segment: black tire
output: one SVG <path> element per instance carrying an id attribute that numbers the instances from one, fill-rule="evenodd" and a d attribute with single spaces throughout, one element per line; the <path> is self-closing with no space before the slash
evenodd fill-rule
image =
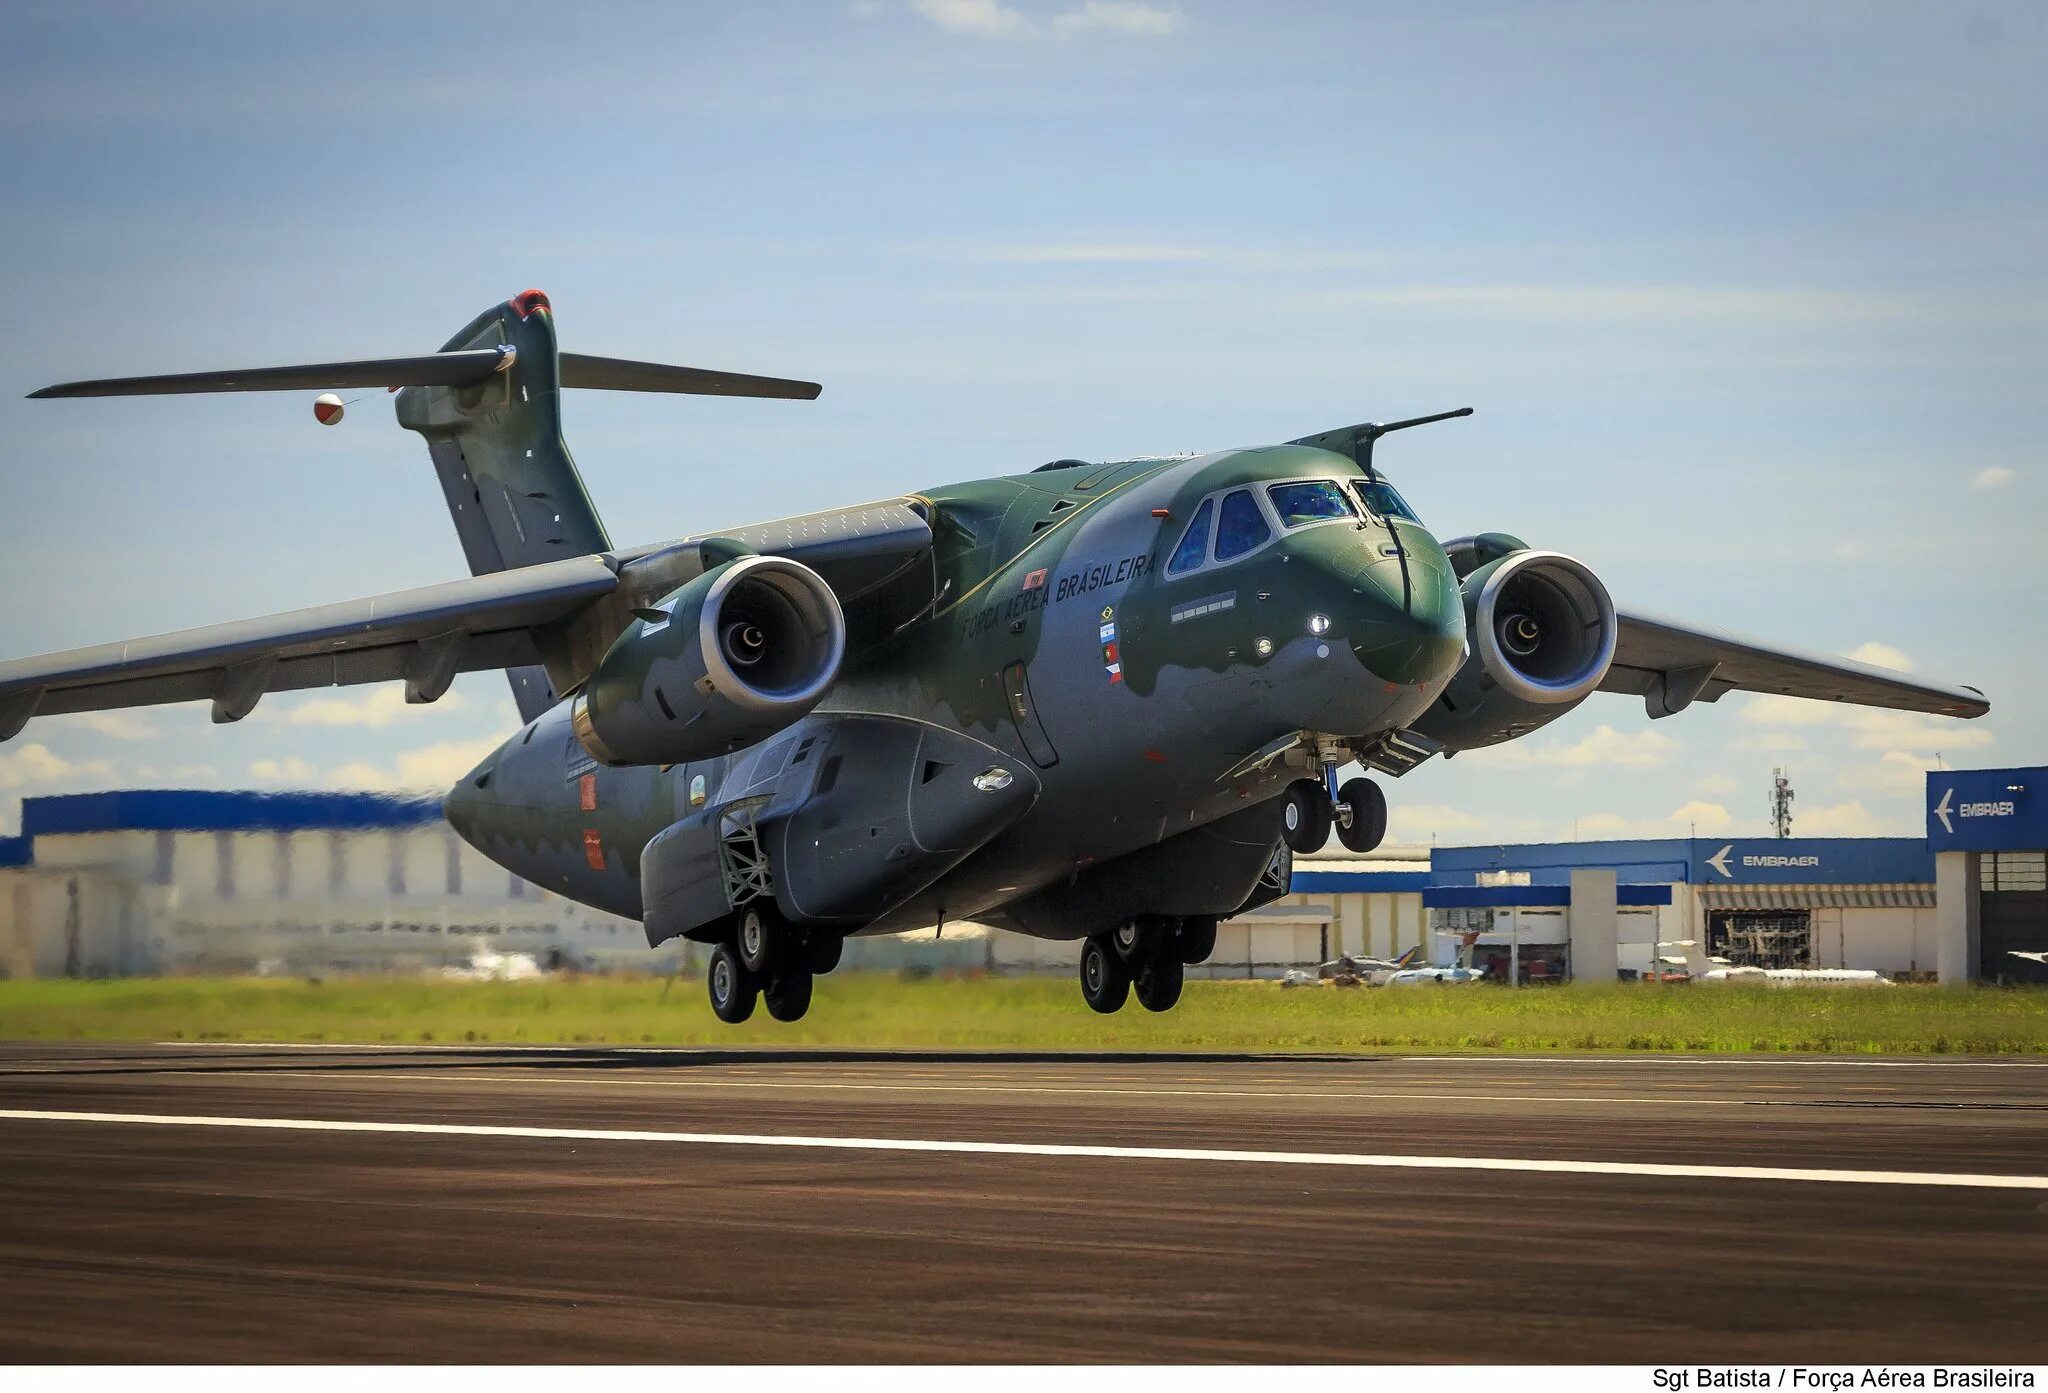
<path id="1" fill-rule="evenodd" d="M 812 972 L 798 967 L 789 967 L 777 971 L 769 980 L 762 995 L 771 1018 L 784 1023 L 798 1021 L 805 1015 L 812 1001 L 814 980 Z"/>
<path id="2" fill-rule="evenodd" d="M 758 996 L 759 982 L 755 975 L 747 969 L 733 945 L 720 944 L 713 950 L 706 974 L 707 988 L 715 1016 L 730 1025 L 746 1021 L 753 1014 Z"/>
<path id="3" fill-rule="evenodd" d="M 845 940 L 844 936 L 826 929 L 816 929 L 809 934 L 806 946 L 807 966 L 813 974 L 825 974 L 835 970 L 841 961 Z"/>
<path id="4" fill-rule="evenodd" d="M 1218 920 L 1211 916 L 1194 916 L 1182 919 L 1177 944 L 1180 961 L 1187 965 L 1199 964 L 1207 960 L 1215 950 Z"/>
<path id="5" fill-rule="evenodd" d="M 740 959 L 752 973 L 765 976 L 778 963 L 788 956 L 788 948 L 792 935 L 787 925 L 783 923 L 772 902 L 758 899 L 749 902 L 737 912 L 733 921 L 736 947 Z"/>
<path id="6" fill-rule="evenodd" d="M 1100 1013 L 1111 1014 L 1122 1008 L 1128 997 L 1131 985 L 1130 969 L 1119 956 L 1105 934 L 1086 939 L 1081 956 L 1079 974 L 1084 998 L 1092 1009 Z"/>
<path id="7" fill-rule="evenodd" d="M 1149 1011 L 1163 1012 L 1172 1008 L 1180 999 L 1184 981 L 1183 964 L 1177 954 L 1161 953 L 1148 960 L 1138 971 L 1135 984 L 1139 1003 Z"/>
<path id="8" fill-rule="evenodd" d="M 1122 922 L 1107 935 L 1118 957 L 1127 964 L 1135 965 L 1149 955 L 1155 939 L 1151 926 L 1141 919 L 1133 919 Z"/>
<path id="9" fill-rule="evenodd" d="M 1284 839 L 1292 850 L 1299 852 L 1314 852 L 1327 842 L 1333 818 L 1327 793 L 1319 783 L 1307 780 L 1300 780 L 1290 785 L 1282 802 L 1282 830 Z"/>
<path id="10" fill-rule="evenodd" d="M 1349 820 L 1337 820 L 1337 833 L 1343 845 L 1351 851 L 1363 853 L 1376 849 L 1384 839 L 1387 827 L 1387 805 L 1383 791 L 1372 780 L 1360 777 L 1347 781 L 1340 791 L 1340 801 L 1350 813 Z"/>

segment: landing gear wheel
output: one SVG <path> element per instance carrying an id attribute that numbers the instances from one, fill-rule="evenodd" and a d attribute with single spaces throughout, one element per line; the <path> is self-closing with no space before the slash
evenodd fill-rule
<path id="1" fill-rule="evenodd" d="M 1143 919 L 1131 919 L 1120 924 L 1108 935 L 1119 958 L 1127 964 L 1137 964 L 1148 954 L 1153 938 L 1149 925 Z"/>
<path id="2" fill-rule="evenodd" d="M 812 1000 L 814 979 L 811 972 L 799 967 L 778 969 L 769 980 L 762 994 L 770 1016 L 781 1022 L 793 1022 L 802 1018 L 807 1012 Z"/>
<path id="3" fill-rule="evenodd" d="M 833 971 L 840 963 L 845 941 L 844 936 L 826 929 L 816 929 L 809 935 L 806 947 L 807 966 L 812 973 L 823 974 Z"/>
<path id="4" fill-rule="evenodd" d="M 734 930 L 739 958 L 751 972 L 765 975 L 773 964 L 787 956 L 786 949 L 793 935 L 771 905 L 755 899 L 739 911 Z"/>
<path id="5" fill-rule="evenodd" d="M 1136 992 L 1140 1004 L 1150 1011 L 1161 1012 L 1171 1009 L 1181 997 L 1184 978 L 1183 965 L 1179 956 L 1173 953 L 1158 953 L 1151 958 L 1137 971 Z"/>
<path id="6" fill-rule="evenodd" d="M 752 1015 L 757 1001 L 758 981 L 746 968 L 734 947 L 720 943 L 712 952 L 706 975 L 707 988 L 715 1015 L 722 1021 L 731 1024 L 743 1023 Z"/>
<path id="7" fill-rule="evenodd" d="M 1349 817 L 1337 819 L 1337 834 L 1345 847 L 1351 851 L 1363 853 L 1376 849 L 1384 839 L 1387 826 L 1387 807 L 1384 794 L 1377 784 L 1367 778 L 1355 778 L 1346 782 L 1340 791 L 1339 801 L 1349 813 Z"/>
<path id="8" fill-rule="evenodd" d="M 1307 852 L 1318 850 L 1328 839 L 1333 819 L 1328 795 L 1319 783 L 1308 780 L 1298 780 L 1289 786 L 1283 801 L 1282 822 L 1283 837 L 1292 851 Z"/>
<path id="9" fill-rule="evenodd" d="M 1114 1013 L 1122 1007 L 1127 999 L 1131 984 L 1129 969 L 1108 940 L 1108 936 L 1098 935 L 1085 940 L 1080 962 L 1080 979 L 1084 998 L 1093 1010 L 1106 1014 Z"/>
<path id="10" fill-rule="evenodd" d="M 1215 950 L 1217 927 L 1217 918 L 1205 916 L 1192 916 L 1182 920 L 1177 945 L 1180 961 L 1187 965 L 1199 964 L 1207 960 Z"/>

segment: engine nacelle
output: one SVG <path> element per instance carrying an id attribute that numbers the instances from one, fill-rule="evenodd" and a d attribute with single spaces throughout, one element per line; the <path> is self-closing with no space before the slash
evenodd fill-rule
<path id="1" fill-rule="evenodd" d="M 571 709 L 576 736 L 591 757 L 610 765 L 674 764 L 710 758 L 759 742 L 807 714 L 823 699 L 838 675 L 846 644 L 845 620 L 835 594 L 817 573 L 787 558 L 752 555 L 727 561 L 692 580 L 637 617 L 600 660 Z"/>
<path id="2" fill-rule="evenodd" d="M 1461 554 L 1478 563 L 1462 579 L 1471 653 L 1438 701 L 1414 723 L 1414 729 L 1455 751 L 1492 745 L 1529 733 L 1575 707 L 1598 687 L 1613 660 L 1618 633 L 1617 615 L 1607 589 L 1588 566 L 1562 553 L 1529 550 L 1503 534 L 1484 534 Z"/>

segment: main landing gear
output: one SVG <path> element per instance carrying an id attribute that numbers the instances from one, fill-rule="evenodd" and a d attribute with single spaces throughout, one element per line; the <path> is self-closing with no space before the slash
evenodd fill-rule
<path id="1" fill-rule="evenodd" d="M 806 930 L 784 922 L 769 900 L 750 901 L 727 922 L 727 937 L 714 948 L 705 977 L 713 1011 L 721 1021 L 737 1024 L 750 1018 L 758 1001 L 765 1002 L 771 1018 L 788 1023 L 803 1018 L 811 1004 L 815 974 L 833 971 L 840 961 L 844 937 L 825 929 Z"/>
<path id="2" fill-rule="evenodd" d="M 1148 1010 L 1162 1013 L 1175 1005 L 1181 996 L 1185 965 L 1203 962 L 1214 951 L 1217 919 L 1207 916 L 1177 918 L 1153 915 L 1130 920 L 1110 932 L 1092 936 L 1084 942 L 1080 965 L 1080 979 L 1084 998 L 1092 1009 L 1107 1014 L 1121 1009 L 1134 989 L 1140 1004 Z"/>
<path id="3" fill-rule="evenodd" d="M 1362 777 L 1352 778 L 1336 788 L 1334 776 L 1322 781 L 1302 778 L 1289 786 L 1282 804 L 1282 833 L 1289 847 L 1298 853 L 1320 850 L 1334 829 L 1341 843 L 1350 851 L 1363 853 L 1376 849 L 1384 839 L 1387 823 L 1387 806 L 1383 792 L 1372 780 Z"/>

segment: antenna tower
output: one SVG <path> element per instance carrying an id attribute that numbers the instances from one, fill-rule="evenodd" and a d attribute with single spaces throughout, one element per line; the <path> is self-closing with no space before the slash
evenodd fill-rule
<path id="1" fill-rule="evenodd" d="M 1790 838 L 1793 818 L 1791 806 L 1795 796 L 1784 768 L 1774 768 L 1769 802 L 1772 827 L 1776 838 Z"/>

